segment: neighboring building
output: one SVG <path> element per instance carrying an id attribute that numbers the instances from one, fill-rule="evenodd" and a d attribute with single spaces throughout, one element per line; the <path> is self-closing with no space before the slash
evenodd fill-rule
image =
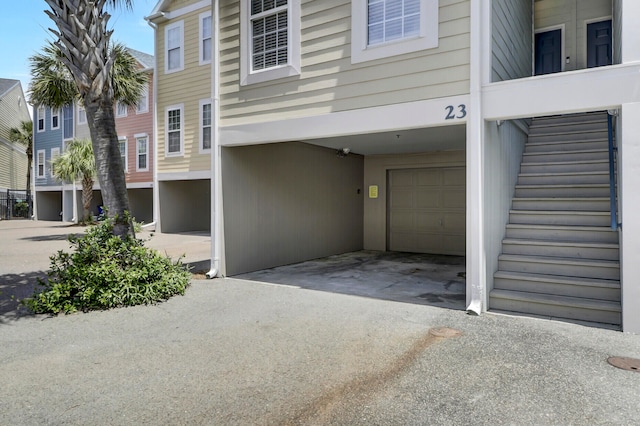
<path id="1" fill-rule="evenodd" d="M 27 186 L 27 167 L 26 146 L 15 143 L 10 141 L 10 128 L 20 128 L 21 122 L 30 120 L 29 112 L 20 81 L 18 80 L 0 78 L 0 192 L 6 193 L 7 189 L 25 191 Z"/>
<path id="2" fill-rule="evenodd" d="M 640 204 L 636 189 L 640 183 L 640 53 L 639 2 L 632 0 L 415 0 L 210 1 L 161 0 L 147 19 L 157 25 L 158 93 L 158 177 L 174 181 L 170 230 L 187 229 L 174 225 L 176 216 L 191 217 L 194 205 L 185 198 L 204 199 L 209 194 L 186 191 L 187 179 L 211 177 L 212 274 L 231 275 L 361 249 L 466 255 L 467 303 L 471 311 L 499 310 L 620 325 L 626 331 L 640 332 L 640 315 L 633 303 L 640 299 L 639 264 L 640 226 L 632 219 Z M 212 98 L 211 160 L 202 157 L 195 118 L 199 101 Z M 202 19 L 212 8 L 212 75 L 205 75 L 196 55 L 205 44 Z M 612 164 L 614 184 L 609 185 L 608 110 L 616 115 L 611 121 L 618 149 Z M 166 218 L 160 190 L 160 224 Z M 610 220 L 618 204 L 620 216 Z"/>
<path id="3" fill-rule="evenodd" d="M 185 0 L 181 1 L 160 1 L 153 10 L 150 19 L 156 26 L 155 34 L 156 56 L 156 121 L 157 157 L 156 215 L 157 229 L 163 232 L 210 230 L 211 146 L 212 112 L 211 89 L 212 22 L 210 1 Z"/>
<path id="4" fill-rule="evenodd" d="M 91 139 L 85 111 L 81 105 L 68 105 L 59 110 L 41 106 L 34 107 L 34 162 L 36 189 L 36 217 L 41 220 L 54 220 L 71 221 L 81 217 L 83 210 L 80 184 L 63 183 L 53 178 L 51 171 L 51 160 L 64 151 L 66 143 L 73 139 Z M 119 104 L 115 106 L 116 126 L 123 157 L 131 213 L 137 221 L 148 223 L 153 220 L 153 73 L 154 60 L 153 56 L 131 49 L 127 49 L 137 60 L 141 69 L 149 75 L 149 84 L 142 99 L 136 107 L 128 107 Z M 91 210 L 91 214 L 98 216 L 102 202 L 99 185 L 96 177 Z"/>

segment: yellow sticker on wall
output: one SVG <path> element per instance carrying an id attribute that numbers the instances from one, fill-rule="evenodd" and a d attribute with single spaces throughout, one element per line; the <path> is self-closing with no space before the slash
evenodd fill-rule
<path id="1" fill-rule="evenodd" d="M 375 199 L 378 198 L 378 186 L 376 185 L 372 185 L 370 186 L 369 187 L 369 198 Z"/>

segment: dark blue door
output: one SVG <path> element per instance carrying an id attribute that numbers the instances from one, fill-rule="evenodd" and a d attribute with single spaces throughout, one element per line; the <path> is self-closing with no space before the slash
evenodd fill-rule
<path id="1" fill-rule="evenodd" d="M 587 68 L 609 65 L 612 65 L 612 24 L 611 20 L 610 20 L 587 24 Z"/>
<path id="2" fill-rule="evenodd" d="M 562 51 L 561 47 L 562 41 L 562 34 L 560 29 L 535 34 L 535 74 L 539 75 L 559 72 L 562 71 Z"/>

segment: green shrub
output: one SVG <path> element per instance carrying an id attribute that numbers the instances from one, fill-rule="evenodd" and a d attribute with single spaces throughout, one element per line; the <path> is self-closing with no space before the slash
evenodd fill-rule
<path id="1" fill-rule="evenodd" d="M 129 236 L 122 238 L 112 235 L 113 219 L 109 218 L 90 228 L 82 236 L 70 236 L 69 240 L 75 251 L 71 254 L 61 251 L 51 257 L 51 268 L 45 281 L 39 279 L 39 285 L 44 288 L 35 291 L 31 298 L 24 299 L 22 303 L 36 313 L 70 313 L 78 310 L 85 311 L 144 304 L 151 304 L 163 301 L 176 294 L 183 295 L 189 283 L 190 273 L 180 259 L 174 263 L 170 258 L 162 256 L 156 251 L 144 246 L 144 241 Z"/>
<path id="2" fill-rule="evenodd" d="M 15 203 L 14 208 L 14 214 L 18 217 L 27 217 L 28 213 L 29 206 L 27 202 L 23 201 L 20 201 Z"/>

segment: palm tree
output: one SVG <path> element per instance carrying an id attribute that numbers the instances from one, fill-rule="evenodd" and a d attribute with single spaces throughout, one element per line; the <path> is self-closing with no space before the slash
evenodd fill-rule
<path id="1" fill-rule="evenodd" d="M 96 176 L 96 169 L 95 158 L 91 141 L 86 139 L 82 140 L 75 139 L 68 143 L 64 153 L 51 162 L 53 176 L 60 180 L 74 182 L 78 179 L 81 179 L 82 184 L 83 220 L 90 220 L 90 211 L 93 192 L 94 177 Z"/>
<path id="2" fill-rule="evenodd" d="M 106 6 L 131 8 L 134 0 L 45 0 L 50 9 L 45 11 L 55 24 L 57 30 L 49 29 L 58 38 L 54 44 L 60 53 L 59 59 L 66 68 L 66 73 L 74 84 L 77 96 L 85 108 L 97 167 L 97 175 L 100 185 L 104 202 L 110 215 L 115 215 L 122 219 L 129 208 L 123 164 L 121 160 L 115 124 L 114 109 L 114 102 L 119 101 L 128 105 L 135 105 L 142 94 L 147 76 L 133 67 L 120 67 L 118 61 L 118 45 L 113 46 L 110 41 L 113 30 L 108 30 L 107 26 L 110 16 L 105 10 Z M 113 233 L 117 235 L 133 234 L 133 227 L 130 221 L 117 220 Z M 32 91 L 32 101 L 36 104 L 55 106 L 61 106 L 70 102 L 69 98 L 54 103 L 52 98 L 34 99 Z M 129 56 L 130 64 L 135 62 L 130 55 L 120 55 L 121 59 Z M 127 84 L 118 84 L 120 78 L 127 79 Z M 49 90 L 43 90 L 45 95 Z"/>
<path id="3" fill-rule="evenodd" d="M 27 181 L 26 188 L 27 198 L 30 202 L 31 188 L 31 171 L 33 156 L 33 125 L 32 121 L 22 121 L 18 127 L 12 128 L 9 131 L 9 137 L 10 141 L 22 144 L 26 147 L 27 163 Z"/>

